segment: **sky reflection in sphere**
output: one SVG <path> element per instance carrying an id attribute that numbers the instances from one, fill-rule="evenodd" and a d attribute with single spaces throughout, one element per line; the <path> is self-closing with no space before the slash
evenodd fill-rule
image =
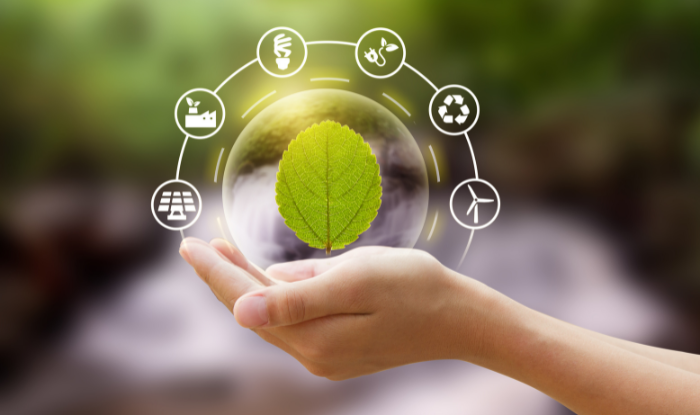
<path id="1" fill-rule="evenodd" d="M 260 112 L 245 128 L 236 140 L 225 167 L 223 185 L 223 201 L 227 224 L 237 246 L 253 263 L 265 267 L 273 263 L 326 256 L 324 250 L 313 248 L 297 238 L 294 232 L 286 226 L 275 201 L 275 184 L 280 160 L 289 143 L 299 133 L 315 123 L 330 120 L 346 125 L 361 135 L 371 147 L 379 163 L 383 189 L 382 204 L 369 229 L 359 236 L 358 240 L 343 249 L 331 252 L 334 256 L 360 246 L 377 245 L 396 247 L 414 247 L 423 227 L 428 205 L 428 181 L 424 160 L 416 142 L 404 124 L 390 111 L 373 100 L 351 92 L 331 89 L 318 89 L 301 92 L 281 99 Z"/>

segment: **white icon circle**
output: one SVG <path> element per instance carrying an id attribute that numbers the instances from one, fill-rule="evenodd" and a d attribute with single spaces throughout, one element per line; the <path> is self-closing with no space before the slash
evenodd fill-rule
<path id="1" fill-rule="evenodd" d="M 429 115 L 432 123 L 439 131 L 447 135 L 455 136 L 463 134 L 471 130 L 478 120 L 480 112 L 480 108 L 478 100 L 471 90 L 460 85 L 447 85 L 437 90 L 431 99 L 429 106 Z M 469 126 L 462 130 L 454 132 L 447 131 L 439 126 L 436 122 L 433 115 L 433 105 L 435 102 L 436 97 L 448 88 L 456 88 L 467 92 L 473 99 L 476 104 L 476 111 L 474 120 Z M 460 107 L 460 115 L 451 119 L 448 117 L 453 117 L 440 108 L 438 113 L 441 121 L 447 124 L 451 124 L 456 121 L 459 125 L 463 123 L 470 112 L 467 106 L 459 103 L 459 99 L 463 99 L 463 95 L 456 93 L 447 96 L 440 104 L 441 107 L 448 107 L 455 103 Z M 460 124 L 459 119 L 464 119 Z"/>
<path id="2" fill-rule="evenodd" d="M 162 183 L 156 190 L 153 195 L 151 205 L 153 216 L 160 225 L 167 229 L 175 231 L 187 229 L 197 221 L 202 211 L 202 202 L 201 197 L 197 189 L 193 185 L 186 181 L 177 179 L 173 179 Z M 194 219 L 186 222 L 183 226 L 177 227 L 167 225 L 161 221 L 156 212 L 156 200 L 159 195 L 161 196 L 161 200 L 159 201 L 159 211 L 163 212 L 165 210 L 160 210 L 162 206 L 166 206 L 170 210 L 171 208 L 171 214 L 175 214 L 177 209 L 172 209 L 173 201 L 169 200 L 165 203 L 160 203 L 163 202 L 163 195 L 161 195 L 161 189 L 166 186 L 173 183 L 178 183 L 186 185 L 193 190 L 197 197 L 198 201 L 198 208 Z M 181 207 L 177 213 L 184 216 L 182 209 Z M 186 195 L 182 195 L 181 199 L 185 199 Z M 182 206 L 187 206 L 187 204 L 183 204 Z"/>
<path id="3" fill-rule="evenodd" d="M 457 223 L 466 228 L 474 230 L 478 230 L 483 229 L 487 227 L 493 223 L 497 217 L 500 211 L 500 197 L 495 187 L 488 182 L 481 179 L 473 178 L 464 181 L 457 185 L 453 191 L 450 198 L 450 210 L 453 217 Z M 459 220 L 455 213 L 453 204 L 455 195 L 458 190 L 463 186 L 475 182 L 484 184 L 491 188 L 496 197 L 496 211 L 492 218 L 486 223 L 482 225 L 477 226 L 471 225 L 466 224 Z"/>
<path id="4" fill-rule="evenodd" d="M 363 72 L 367 75 L 373 78 L 379 79 L 383 79 L 388 78 L 396 74 L 403 66 L 405 62 L 406 58 L 406 50 L 405 45 L 403 41 L 399 35 L 395 32 L 389 29 L 385 28 L 375 28 L 366 32 L 361 36 L 356 45 L 355 50 L 355 58 L 358 65 Z M 401 44 L 402 53 L 402 57 L 401 62 L 394 71 L 388 74 L 384 75 L 377 75 L 373 74 L 364 68 L 360 60 L 359 49 L 363 39 L 369 34 L 376 31 L 383 31 L 387 32 L 391 34 L 397 38 Z"/>
<path id="5" fill-rule="evenodd" d="M 269 30 L 261 37 L 257 46 L 257 59 L 260 65 L 265 72 L 274 77 L 281 78 L 285 78 L 293 76 L 301 70 L 307 60 L 308 52 L 307 44 L 302 36 L 296 30 L 286 27 L 277 27 Z M 294 71 L 288 74 L 278 74 L 273 72 L 266 67 L 260 56 L 260 48 L 265 38 L 271 33 L 280 30 L 284 30 L 294 33 L 301 41 L 304 47 L 304 56 L 301 65 Z M 283 55 L 276 59 L 276 63 L 279 70 L 287 70 L 290 61 L 288 47 L 291 46 L 291 40 L 289 37 L 285 38 L 280 34 L 274 37 L 274 52 L 279 52 Z"/>
<path id="6" fill-rule="evenodd" d="M 196 88 L 188 91 L 180 97 L 176 104 L 175 109 L 175 120 L 178 127 L 184 134 L 192 138 L 197 139 L 205 139 L 210 137 L 216 134 L 221 128 L 224 122 L 225 118 L 225 108 L 222 101 L 219 96 L 215 93 L 207 89 L 203 88 Z M 194 92 L 205 92 L 215 97 L 219 103 L 221 108 L 221 119 L 214 131 L 209 134 L 202 136 L 194 135 L 187 131 L 183 127 L 180 123 L 178 116 L 178 109 L 181 103 L 187 96 Z"/>

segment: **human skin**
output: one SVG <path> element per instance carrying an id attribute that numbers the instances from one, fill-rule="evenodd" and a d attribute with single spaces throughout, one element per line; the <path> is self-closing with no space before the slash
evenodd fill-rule
<path id="1" fill-rule="evenodd" d="M 265 273 L 247 261 L 240 251 L 224 240 L 216 239 L 209 244 L 193 238 L 186 238 L 179 252 L 233 314 L 240 325 L 252 329 L 264 339 L 289 353 L 313 374 L 335 380 L 342 380 L 416 362 L 440 359 L 458 359 L 485 367 L 525 383 L 549 395 L 578 414 L 696 414 L 700 412 L 700 356 L 650 347 L 609 337 L 580 328 L 527 308 L 481 283 L 448 269 L 427 253 L 417 250 L 376 247 L 359 248 L 335 258 L 299 261 L 271 266 Z"/>

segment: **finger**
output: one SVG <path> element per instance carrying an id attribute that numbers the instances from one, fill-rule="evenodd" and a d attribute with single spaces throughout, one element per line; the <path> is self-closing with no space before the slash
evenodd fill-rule
<path id="1" fill-rule="evenodd" d="M 232 244 L 225 240 L 221 238 L 215 238 L 210 241 L 210 245 L 218 251 L 223 255 L 230 261 L 235 265 L 241 268 L 246 269 L 248 266 L 248 262 L 244 255 Z"/>
<path id="2" fill-rule="evenodd" d="M 266 271 L 270 276 L 278 280 L 290 282 L 299 281 L 315 277 L 347 260 L 364 255 L 375 254 L 385 249 L 381 247 L 361 247 L 345 253 L 336 257 L 319 259 L 309 259 L 271 265 Z"/>
<path id="3" fill-rule="evenodd" d="M 268 286 L 274 285 L 277 283 L 270 278 L 258 267 L 254 264 L 248 261 L 241 251 L 237 249 L 234 245 L 223 239 L 219 238 L 215 238 L 209 244 L 235 265 L 241 268 L 260 281 L 263 285 Z"/>
<path id="4" fill-rule="evenodd" d="M 244 294 L 264 287 L 245 271 L 235 266 L 209 245 L 202 241 L 195 238 L 187 238 L 181 244 L 180 253 L 185 260 L 192 266 L 203 281 L 208 284 L 218 297 L 228 308 L 232 309 L 237 299 Z"/>
<path id="5" fill-rule="evenodd" d="M 287 284 L 277 285 L 245 295 L 238 300 L 234 307 L 234 314 L 241 327 L 274 327 L 291 325 L 325 316 L 339 314 L 363 314 L 369 312 L 367 300 L 371 288 L 365 282 L 363 276 L 349 269 L 337 268 L 333 271 L 314 278 Z"/>
<path id="6" fill-rule="evenodd" d="M 340 257 L 325 259 L 312 259 L 296 261 L 285 263 L 275 264 L 267 268 L 266 272 L 275 279 L 289 282 L 300 281 L 314 277 L 322 273 L 341 262 Z"/>

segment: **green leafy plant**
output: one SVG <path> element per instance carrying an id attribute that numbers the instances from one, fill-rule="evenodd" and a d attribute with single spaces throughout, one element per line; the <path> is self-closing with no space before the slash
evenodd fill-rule
<path id="1" fill-rule="evenodd" d="M 276 201 L 285 223 L 294 231 L 299 238 L 313 247 L 326 250 L 328 256 L 333 249 L 341 249 L 353 242 L 368 228 L 375 217 L 381 204 L 382 189 L 378 163 L 368 144 L 354 131 L 333 121 L 325 121 L 308 128 L 291 141 L 280 162 L 276 185 Z"/>

